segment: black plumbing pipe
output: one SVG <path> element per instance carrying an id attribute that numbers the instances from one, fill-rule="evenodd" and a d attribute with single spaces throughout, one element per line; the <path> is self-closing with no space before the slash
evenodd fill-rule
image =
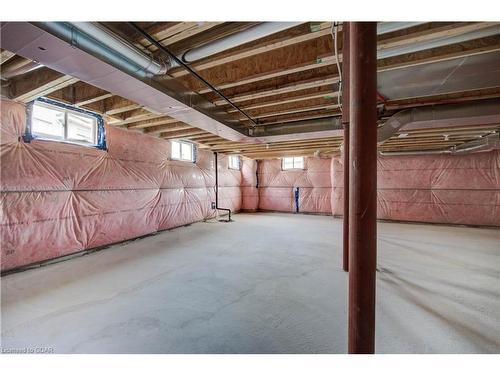
<path id="1" fill-rule="evenodd" d="M 223 208 L 219 207 L 218 192 L 218 153 L 214 151 L 215 159 L 215 208 L 216 210 L 227 211 L 229 216 L 228 220 L 218 220 L 221 221 L 228 222 L 232 221 L 231 218 L 231 210 L 227 208 Z"/>
<path id="2" fill-rule="evenodd" d="M 128 23 L 140 34 L 151 43 L 157 47 L 161 51 L 165 53 L 171 57 L 178 65 L 184 68 L 211 89 L 215 93 L 228 103 L 232 107 L 237 111 L 247 118 L 254 126 L 258 125 L 256 121 L 252 118 L 244 111 L 235 104 L 219 90 L 211 84 L 199 74 L 195 70 L 185 63 L 174 54 L 167 48 L 161 44 L 144 30 L 140 28 L 137 24 L 133 22 Z"/>

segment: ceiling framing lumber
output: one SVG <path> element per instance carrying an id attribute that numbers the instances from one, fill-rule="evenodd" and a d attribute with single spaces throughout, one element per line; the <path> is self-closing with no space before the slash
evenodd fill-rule
<path id="1" fill-rule="evenodd" d="M 339 27 L 340 50 L 335 58 L 330 22 L 313 23 L 306 22 L 297 26 L 210 56 L 189 65 L 258 123 L 259 130 L 270 130 L 283 124 L 292 129 L 294 121 L 313 120 L 340 115 L 338 96 L 339 78 L 336 59 L 342 64 L 342 27 Z M 140 104 L 41 66 L 41 68 L 27 73 L 19 73 L 3 81 L 2 94 L 19 101 L 27 102 L 43 96 L 101 114 L 109 125 L 121 127 L 165 139 L 185 139 L 195 143 L 201 148 L 253 158 L 274 158 L 289 155 L 332 155 L 339 152 L 343 137 L 329 137 L 281 142 L 247 143 L 231 141 L 147 108 Z M 443 69 L 467 57 L 483 55 L 485 60 L 495 58 L 500 50 L 500 34 L 403 54 L 405 46 L 459 35 L 498 26 L 496 22 L 430 22 L 380 35 L 377 44 L 378 52 L 402 47 L 402 54 L 377 60 L 378 72 L 388 78 L 388 72 L 395 70 L 394 76 L 402 75 L 416 66 L 431 70 L 434 65 Z M 441 150 L 500 131 L 500 124 L 486 118 L 484 125 L 456 126 L 451 123 L 439 128 L 426 124 L 403 129 L 378 148 L 382 151 L 402 151 Z M 259 22 L 140 22 L 140 27 L 178 56 L 189 50 L 256 25 Z M 427 95 L 410 93 L 391 97 L 381 89 L 380 93 L 387 96 L 380 104 L 379 126 L 399 110 L 425 106 L 500 99 L 500 87 L 494 79 L 491 84 L 455 86 L 451 85 L 447 92 L 429 90 Z M 185 86 L 187 92 L 196 92 L 232 116 L 238 112 L 182 68 L 174 68 L 168 72 L 169 78 Z M 164 58 L 162 51 L 131 29 L 130 25 L 122 22 L 111 22 L 104 24 L 125 39 L 141 48 L 154 58 Z M 31 62 L 6 50 L 1 50 L 1 61 L 4 65 Z M 243 130 L 254 126 L 247 118 L 241 117 L 238 127 Z M 494 69 L 494 63 L 489 62 L 490 69 Z M 157 77 L 158 83 L 162 83 L 162 77 Z"/>
<path id="2" fill-rule="evenodd" d="M 26 103 L 34 100 L 42 96 L 46 96 L 53 92 L 76 83 L 78 79 L 72 77 L 44 67 L 13 78 L 10 81 L 10 97 L 14 100 Z"/>
<path id="3" fill-rule="evenodd" d="M 193 63 L 193 68 L 199 71 L 234 62 L 246 58 L 280 49 L 319 38 L 330 34 L 331 22 L 325 22 L 320 25 L 317 31 L 311 31 L 310 28 L 308 33 L 303 34 L 293 37 L 284 36 L 257 47 L 251 47 L 241 48 L 234 52 L 223 53 L 222 56 L 218 56 L 214 58 L 209 58 L 197 63 Z M 172 77 L 179 77 L 189 74 L 184 70 L 180 70 L 172 73 Z"/>

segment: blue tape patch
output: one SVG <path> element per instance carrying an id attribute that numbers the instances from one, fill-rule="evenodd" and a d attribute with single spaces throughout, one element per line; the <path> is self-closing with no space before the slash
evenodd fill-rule
<path id="1" fill-rule="evenodd" d="M 298 213 L 299 213 L 299 187 L 296 187 L 296 189 L 294 193 L 295 197 L 295 212 Z"/>

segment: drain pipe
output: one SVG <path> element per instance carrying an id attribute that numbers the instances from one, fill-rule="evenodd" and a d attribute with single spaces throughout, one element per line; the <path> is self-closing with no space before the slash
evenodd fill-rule
<path id="1" fill-rule="evenodd" d="M 227 208 L 223 208 L 219 207 L 219 202 L 218 195 L 219 191 L 218 186 L 218 153 L 214 151 L 215 161 L 215 208 L 216 210 L 227 211 L 228 213 L 228 220 L 217 220 L 220 222 L 230 222 L 232 221 L 231 216 L 231 210 Z"/>
<path id="2" fill-rule="evenodd" d="M 166 73 L 169 67 L 164 63 L 156 61 L 151 57 L 146 55 L 134 46 L 110 31 L 95 23 L 89 22 L 76 22 L 72 23 L 62 22 L 35 22 L 34 25 L 54 35 L 70 44 L 111 64 L 123 70 L 132 74 L 137 74 L 144 78 L 151 75 L 161 75 Z"/>

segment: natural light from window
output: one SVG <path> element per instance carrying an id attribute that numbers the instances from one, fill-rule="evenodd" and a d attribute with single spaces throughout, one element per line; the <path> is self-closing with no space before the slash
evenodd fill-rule
<path id="1" fill-rule="evenodd" d="M 282 162 L 282 169 L 284 170 L 297 169 L 304 169 L 304 157 L 283 157 Z"/>
<path id="2" fill-rule="evenodd" d="M 240 157 L 237 155 L 230 155 L 229 158 L 229 168 L 231 169 L 240 170 Z"/>
<path id="3" fill-rule="evenodd" d="M 171 159 L 178 160 L 194 162 L 194 144 L 187 142 L 183 141 L 173 140 L 171 143 Z"/>
<path id="4" fill-rule="evenodd" d="M 35 102 L 33 108 L 31 126 L 31 132 L 33 136 L 43 138 L 77 143 L 87 145 L 97 145 L 97 119 L 91 116 L 58 106 L 40 102 Z"/>

